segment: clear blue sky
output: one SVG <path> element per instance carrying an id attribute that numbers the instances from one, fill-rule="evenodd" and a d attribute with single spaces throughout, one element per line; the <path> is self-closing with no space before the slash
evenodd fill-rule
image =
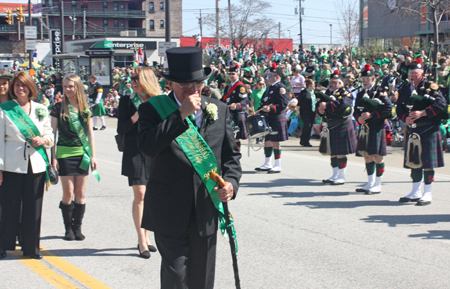
<path id="1" fill-rule="evenodd" d="M 311 43 L 326 44 L 330 44 L 330 24 L 332 24 L 332 38 L 333 44 L 342 43 L 342 38 L 339 34 L 338 25 L 338 16 L 335 11 L 335 0 L 306 0 L 302 2 L 302 6 L 305 10 L 305 13 L 302 17 L 303 43 L 307 44 Z M 288 38 L 290 29 L 290 36 L 294 39 L 294 43 L 299 43 L 299 16 L 295 14 L 295 7 L 298 7 L 298 1 L 290 0 L 272 0 L 270 12 L 265 14 L 269 18 L 273 19 L 276 23 L 281 22 L 281 27 L 282 37 Z M 215 13 L 215 0 L 183 0 L 183 36 L 189 36 L 200 33 L 198 21 L 199 13 L 199 9 L 202 9 L 202 13 Z M 203 26 L 203 36 L 208 36 L 215 37 L 214 32 Z M 226 9 L 228 6 L 228 0 L 220 0 L 220 9 Z M 238 4 L 240 0 L 231 0 L 231 4 Z M 274 32 L 278 33 L 278 29 Z"/>

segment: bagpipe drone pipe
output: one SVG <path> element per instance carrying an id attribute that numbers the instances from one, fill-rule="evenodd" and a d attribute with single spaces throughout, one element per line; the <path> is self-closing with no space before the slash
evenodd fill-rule
<path id="1" fill-rule="evenodd" d="M 335 96 L 332 95 L 330 96 L 322 92 L 317 92 L 315 93 L 317 104 L 321 102 L 329 102 L 336 101 L 336 100 Z M 332 115 L 339 118 L 346 118 L 352 115 L 353 113 L 353 111 L 351 107 L 349 107 L 343 111 L 333 112 L 329 113 Z M 342 97 L 348 97 L 344 95 L 343 95 Z"/>

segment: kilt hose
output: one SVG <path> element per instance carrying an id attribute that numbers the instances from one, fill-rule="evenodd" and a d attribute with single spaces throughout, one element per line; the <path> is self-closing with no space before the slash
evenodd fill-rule
<path id="1" fill-rule="evenodd" d="M 440 167 L 444 167 L 444 161 L 443 148 L 439 124 L 436 125 L 419 127 L 420 128 L 407 129 L 406 140 L 408 140 L 411 133 L 416 133 L 420 135 L 420 139 L 422 147 L 422 153 L 421 158 L 423 165 L 422 169 L 430 169 Z M 408 141 L 405 141 L 404 167 L 410 169 L 406 164 L 407 160 Z"/>
<path id="2" fill-rule="evenodd" d="M 336 155 L 346 155 L 355 153 L 357 145 L 357 138 L 352 119 L 348 117 L 344 122 L 338 125 L 333 127 L 329 127 L 330 131 L 330 139 L 331 155 L 335 156 Z"/>
<path id="3" fill-rule="evenodd" d="M 386 156 L 387 154 L 386 143 L 386 132 L 384 128 L 378 129 L 371 127 L 369 127 L 369 132 L 368 139 L 367 150 L 366 150 L 369 155 L 374 155 L 374 154 L 382 156 Z M 356 152 L 356 156 L 362 157 L 361 156 L 357 150 Z"/>
<path id="4" fill-rule="evenodd" d="M 284 114 L 279 114 L 281 115 L 270 115 L 266 116 L 268 121 L 268 125 L 272 128 L 272 133 L 277 132 L 277 134 L 269 134 L 265 136 L 265 140 L 268 141 L 279 142 L 288 140 L 288 129 L 287 122 L 286 118 Z"/>
<path id="5" fill-rule="evenodd" d="M 239 132 L 236 135 L 235 139 L 246 139 L 248 138 L 248 134 L 247 129 L 244 122 L 245 120 L 245 113 L 243 112 L 231 112 L 231 117 L 234 124 L 234 126 L 239 128 Z"/>

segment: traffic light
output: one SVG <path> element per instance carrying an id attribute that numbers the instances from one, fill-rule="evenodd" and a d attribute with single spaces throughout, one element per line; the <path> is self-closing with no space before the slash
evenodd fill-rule
<path id="1" fill-rule="evenodd" d="M 9 10 L 7 10 L 6 13 L 7 14 L 6 17 L 6 23 L 8 24 L 12 24 L 12 17 L 11 13 L 13 13 Z"/>
<path id="2" fill-rule="evenodd" d="M 20 22 L 24 22 L 23 13 L 23 9 L 24 8 L 20 7 L 18 8 L 17 9 L 17 13 L 16 11 L 17 19 Z"/>

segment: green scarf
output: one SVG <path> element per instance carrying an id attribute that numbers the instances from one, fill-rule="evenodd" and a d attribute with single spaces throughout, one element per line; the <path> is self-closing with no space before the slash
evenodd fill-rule
<path id="1" fill-rule="evenodd" d="M 314 91 L 312 91 L 307 88 L 306 90 L 311 94 L 311 104 L 312 110 L 314 113 L 316 106 L 316 102 L 317 104 L 316 97 Z"/>
<path id="2" fill-rule="evenodd" d="M 219 170 L 217 162 L 213 152 L 206 142 L 195 127 L 195 126 L 189 118 L 185 118 L 190 128 L 175 139 L 178 144 L 198 174 L 209 193 L 211 199 L 215 207 L 219 213 L 219 226 L 223 235 L 227 234 L 226 229 L 227 225 L 226 224 L 223 205 L 219 197 L 218 192 L 214 190 L 217 184 L 209 177 L 211 171 L 219 174 Z M 148 100 L 156 110 L 161 118 L 165 119 L 179 108 L 176 102 L 167 95 L 161 95 L 152 97 Z M 230 225 L 232 226 L 233 236 L 237 245 L 234 226 L 234 222 L 230 216 Z"/>
<path id="3" fill-rule="evenodd" d="M 68 103 L 69 109 L 69 116 L 70 114 L 69 122 L 71 126 L 76 132 L 82 144 L 84 149 L 84 153 L 81 164 L 80 165 L 80 169 L 85 170 L 89 169 L 89 164 L 91 164 L 91 157 L 92 155 L 90 146 L 88 141 L 88 137 L 86 135 L 83 127 L 77 113 L 75 113 L 74 109 L 70 103 Z M 97 180 L 100 181 L 100 177 L 97 171 L 92 169 L 92 173 Z"/>

